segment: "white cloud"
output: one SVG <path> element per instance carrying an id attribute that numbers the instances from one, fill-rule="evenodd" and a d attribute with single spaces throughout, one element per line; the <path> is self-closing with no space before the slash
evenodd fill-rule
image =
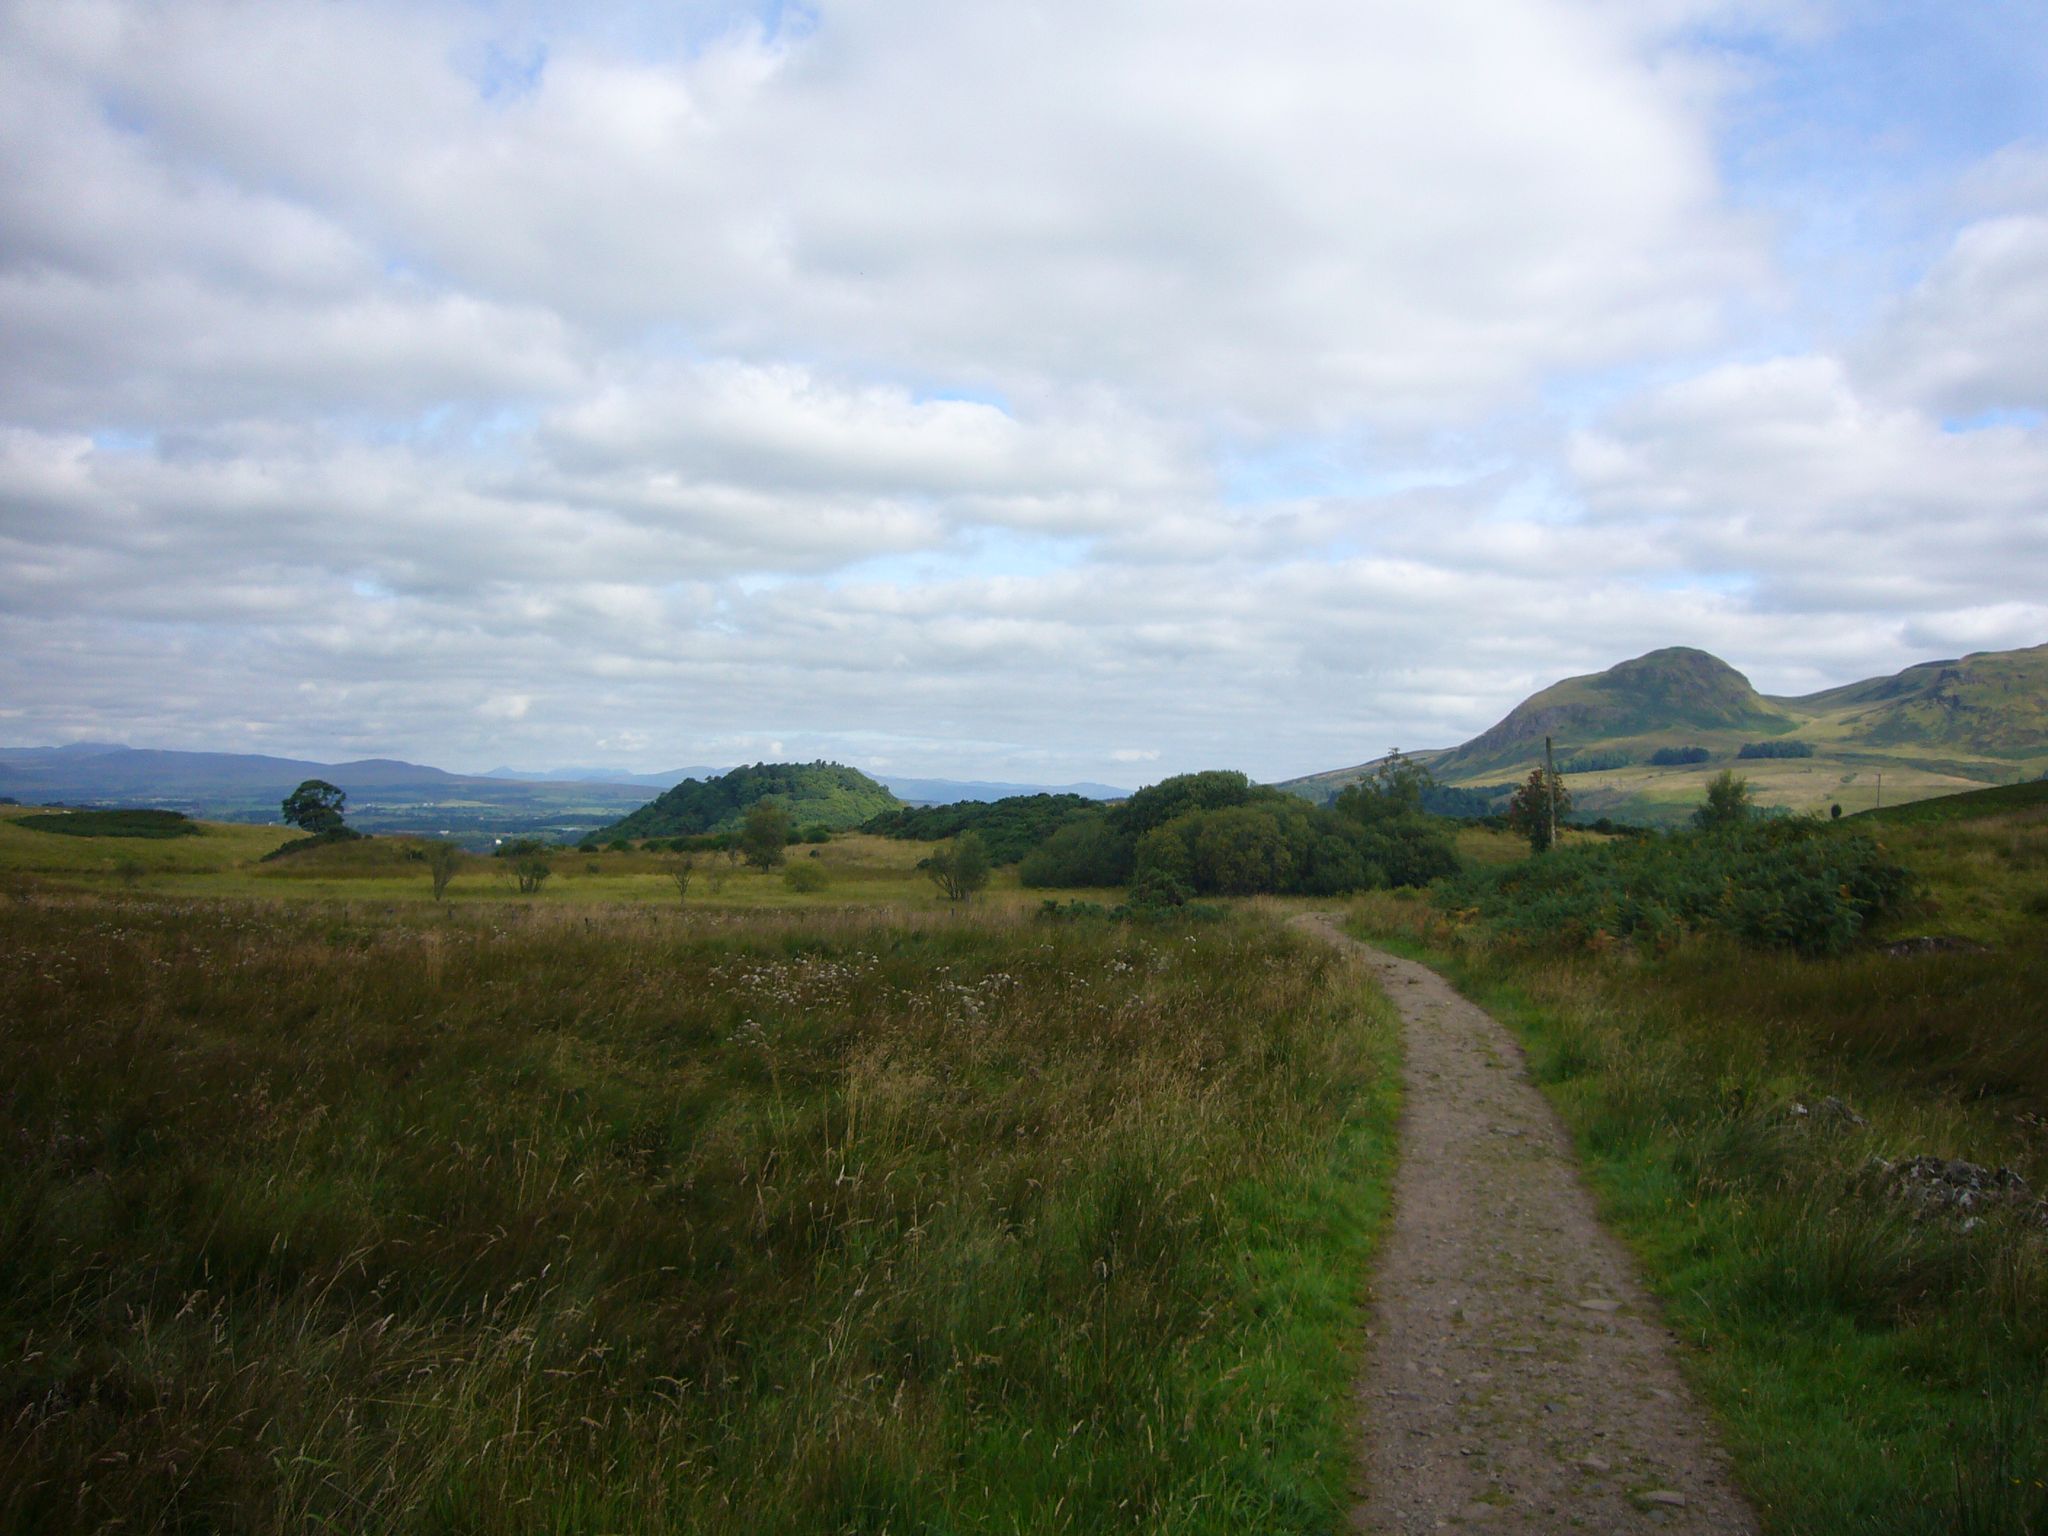
<path id="1" fill-rule="evenodd" d="M 2032 211 L 1987 218 L 1965 226 L 1925 278 L 1896 304 L 1858 362 L 1872 388 L 1958 415 L 2013 409 L 2048 411 L 2048 225 L 2048 195 Z"/>
<path id="2" fill-rule="evenodd" d="M 2025 146 L 1981 170 L 1944 252 L 1868 336 L 1770 359 L 1742 325 L 1795 299 L 1723 178 L 1731 34 L 1822 26 L 1804 2 L 1478 0 L 1006 7 L 823 4 L 810 25 L 772 36 L 730 7 L 502 14 L 462 4 L 0 3 L 0 686 L 11 734 L 426 756 L 469 767 L 629 753 L 648 768 L 771 754 L 885 756 L 901 770 L 1070 779 L 1228 763 L 1273 775 L 1463 738 L 1550 679 L 1666 642 L 1706 645 L 1779 687 L 1814 686 L 1946 648 L 2041 638 L 2048 446 L 2024 417 L 1949 431 L 1943 418 L 2042 405 L 2045 179 Z"/>
<path id="3" fill-rule="evenodd" d="M 145 121 L 157 156 L 249 188 L 284 187 L 374 246 L 394 250 L 497 304 L 537 305 L 606 331 L 658 322 L 707 347 L 766 357 L 800 354 L 1026 389 L 1086 380 L 1271 421 L 1363 412 L 1405 424 L 1468 417 L 1553 369 L 1596 365 L 1709 335 L 1726 286 L 1761 272 L 1752 238 L 1718 209 L 1711 145 L 1636 29 L 1557 0 L 1412 0 L 1368 9 L 1307 1 L 1255 14 L 1236 6 L 826 7 L 802 37 L 774 42 L 738 32 L 688 58 L 629 60 L 565 42 L 527 95 L 489 101 L 453 66 L 477 20 L 443 8 L 195 4 L 99 7 L 85 24 L 28 13 L 17 40 L 54 72 L 92 80 Z"/>

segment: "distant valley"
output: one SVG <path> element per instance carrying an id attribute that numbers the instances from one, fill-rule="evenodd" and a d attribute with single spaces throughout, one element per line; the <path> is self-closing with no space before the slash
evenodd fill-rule
<path id="1" fill-rule="evenodd" d="M 600 769 L 504 770 L 468 776 L 391 758 L 332 763 L 262 755 L 138 749 L 116 744 L 83 743 L 62 747 L 0 748 L 0 794 L 24 802 L 171 808 L 209 820 L 276 823 L 281 800 L 304 778 L 323 778 L 346 791 L 349 824 L 367 833 L 419 832 L 450 836 L 471 846 L 486 846 L 499 837 L 533 834 L 570 842 L 619 822 L 666 790 L 688 779 L 709 778 L 722 770 L 704 767 L 679 769 L 670 774 L 625 774 Z M 899 801 L 916 804 L 996 799 L 1015 794 L 1066 792 L 1101 799 L 1121 798 L 1128 791 L 1101 784 L 1040 785 L 878 776 Z"/>

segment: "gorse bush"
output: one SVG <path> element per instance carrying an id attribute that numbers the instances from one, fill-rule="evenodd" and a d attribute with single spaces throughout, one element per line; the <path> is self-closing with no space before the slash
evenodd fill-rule
<path id="1" fill-rule="evenodd" d="M 1439 905 L 1468 912 L 1492 935 L 1512 945 L 1571 949 L 1619 939 L 1665 948 L 1686 933 L 1722 932 L 1753 945 L 1811 955 L 1840 953 L 1874 921 L 1895 909 L 1911 891 L 1911 874 L 1870 837 L 1807 819 L 1776 819 L 1712 832 L 1683 832 L 1559 850 L 1522 864 L 1469 871 L 1441 887 Z"/>

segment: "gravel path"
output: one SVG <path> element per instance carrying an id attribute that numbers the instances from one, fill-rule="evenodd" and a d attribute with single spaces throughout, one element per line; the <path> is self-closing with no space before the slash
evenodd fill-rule
<path id="1" fill-rule="evenodd" d="M 1359 1388 L 1366 1488 L 1352 1523 L 1362 1532 L 1405 1533 L 1488 1526 L 1519 1532 L 1756 1532 L 1755 1518 L 1732 1484 L 1711 1427 L 1675 1368 L 1672 1341 L 1619 1243 L 1599 1227 L 1561 1124 L 1525 1074 L 1522 1054 L 1505 1029 L 1428 968 L 1352 941 L 1320 915 L 1302 925 L 1362 955 L 1403 1015 L 1405 1096 L 1393 1219 L 1376 1268 L 1368 1364 Z"/>

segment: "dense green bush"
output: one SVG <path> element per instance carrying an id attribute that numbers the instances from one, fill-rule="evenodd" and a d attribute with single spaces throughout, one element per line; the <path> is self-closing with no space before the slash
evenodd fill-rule
<path id="1" fill-rule="evenodd" d="M 1515 787 L 1510 784 L 1483 785 L 1466 787 L 1431 784 L 1423 789 L 1420 809 L 1437 816 L 1475 820 L 1495 815 Z"/>
<path id="2" fill-rule="evenodd" d="M 1702 746 L 1690 746 L 1661 748 L 1652 753 L 1648 761 L 1651 766 L 1665 767 L 1694 765 L 1708 761 L 1710 756 L 1708 749 Z"/>
<path id="3" fill-rule="evenodd" d="M 180 811 L 152 809 L 111 809 L 48 812 L 21 817 L 14 824 L 24 829 L 80 837 L 117 837 L 164 838 L 199 835 L 201 828 Z"/>
<path id="4" fill-rule="evenodd" d="M 1491 934 L 1514 945 L 1576 949 L 1618 939 L 1662 947 L 1685 932 L 1722 931 L 1755 946 L 1812 955 L 1840 953 L 1874 921 L 1895 908 L 1911 890 L 1911 876 L 1870 837 L 1815 820 L 1786 818 L 1747 823 L 1717 832 L 1692 831 L 1558 850 L 1541 859 L 1497 869 L 1470 871 L 1440 888 L 1442 905 L 1472 912 Z"/>
<path id="5" fill-rule="evenodd" d="M 1105 813 L 1099 812 L 1062 825 L 1022 859 L 1019 870 L 1020 883 L 1027 887 L 1054 888 L 1121 885 L 1130 878 L 1134 854 L 1132 842 L 1122 837 Z"/>
<path id="6" fill-rule="evenodd" d="M 1168 876 L 1198 895 L 1296 894 L 1333 895 L 1365 889 L 1424 884 L 1456 870 L 1458 861 L 1442 824 L 1412 807 L 1419 796 L 1367 785 L 1350 788 L 1328 809 L 1314 807 L 1296 797 L 1263 790 L 1243 804 L 1187 811 L 1145 832 L 1137 841 L 1134 882 Z"/>
<path id="7" fill-rule="evenodd" d="M 1419 809 L 1429 781 L 1403 761 L 1371 782 L 1349 787 L 1327 808 L 1271 787 L 1253 785 L 1243 773 L 1216 771 L 1177 776 L 1140 791 L 1124 804 L 1063 825 L 1021 862 L 1020 882 L 1029 888 L 1131 884 L 1133 902 L 1159 895 L 1340 894 L 1366 889 L 1423 884 L 1458 868 L 1445 822 Z"/>
<path id="8" fill-rule="evenodd" d="M 1064 793 L 1014 796 L 986 802 L 965 801 L 941 806 L 905 807 L 877 815 L 862 825 L 861 831 L 903 840 L 937 842 L 971 830 L 979 834 L 996 866 L 1016 863 L 1065 825 L 1102 815 L 1102 804 L 1081 795 Z"/>

